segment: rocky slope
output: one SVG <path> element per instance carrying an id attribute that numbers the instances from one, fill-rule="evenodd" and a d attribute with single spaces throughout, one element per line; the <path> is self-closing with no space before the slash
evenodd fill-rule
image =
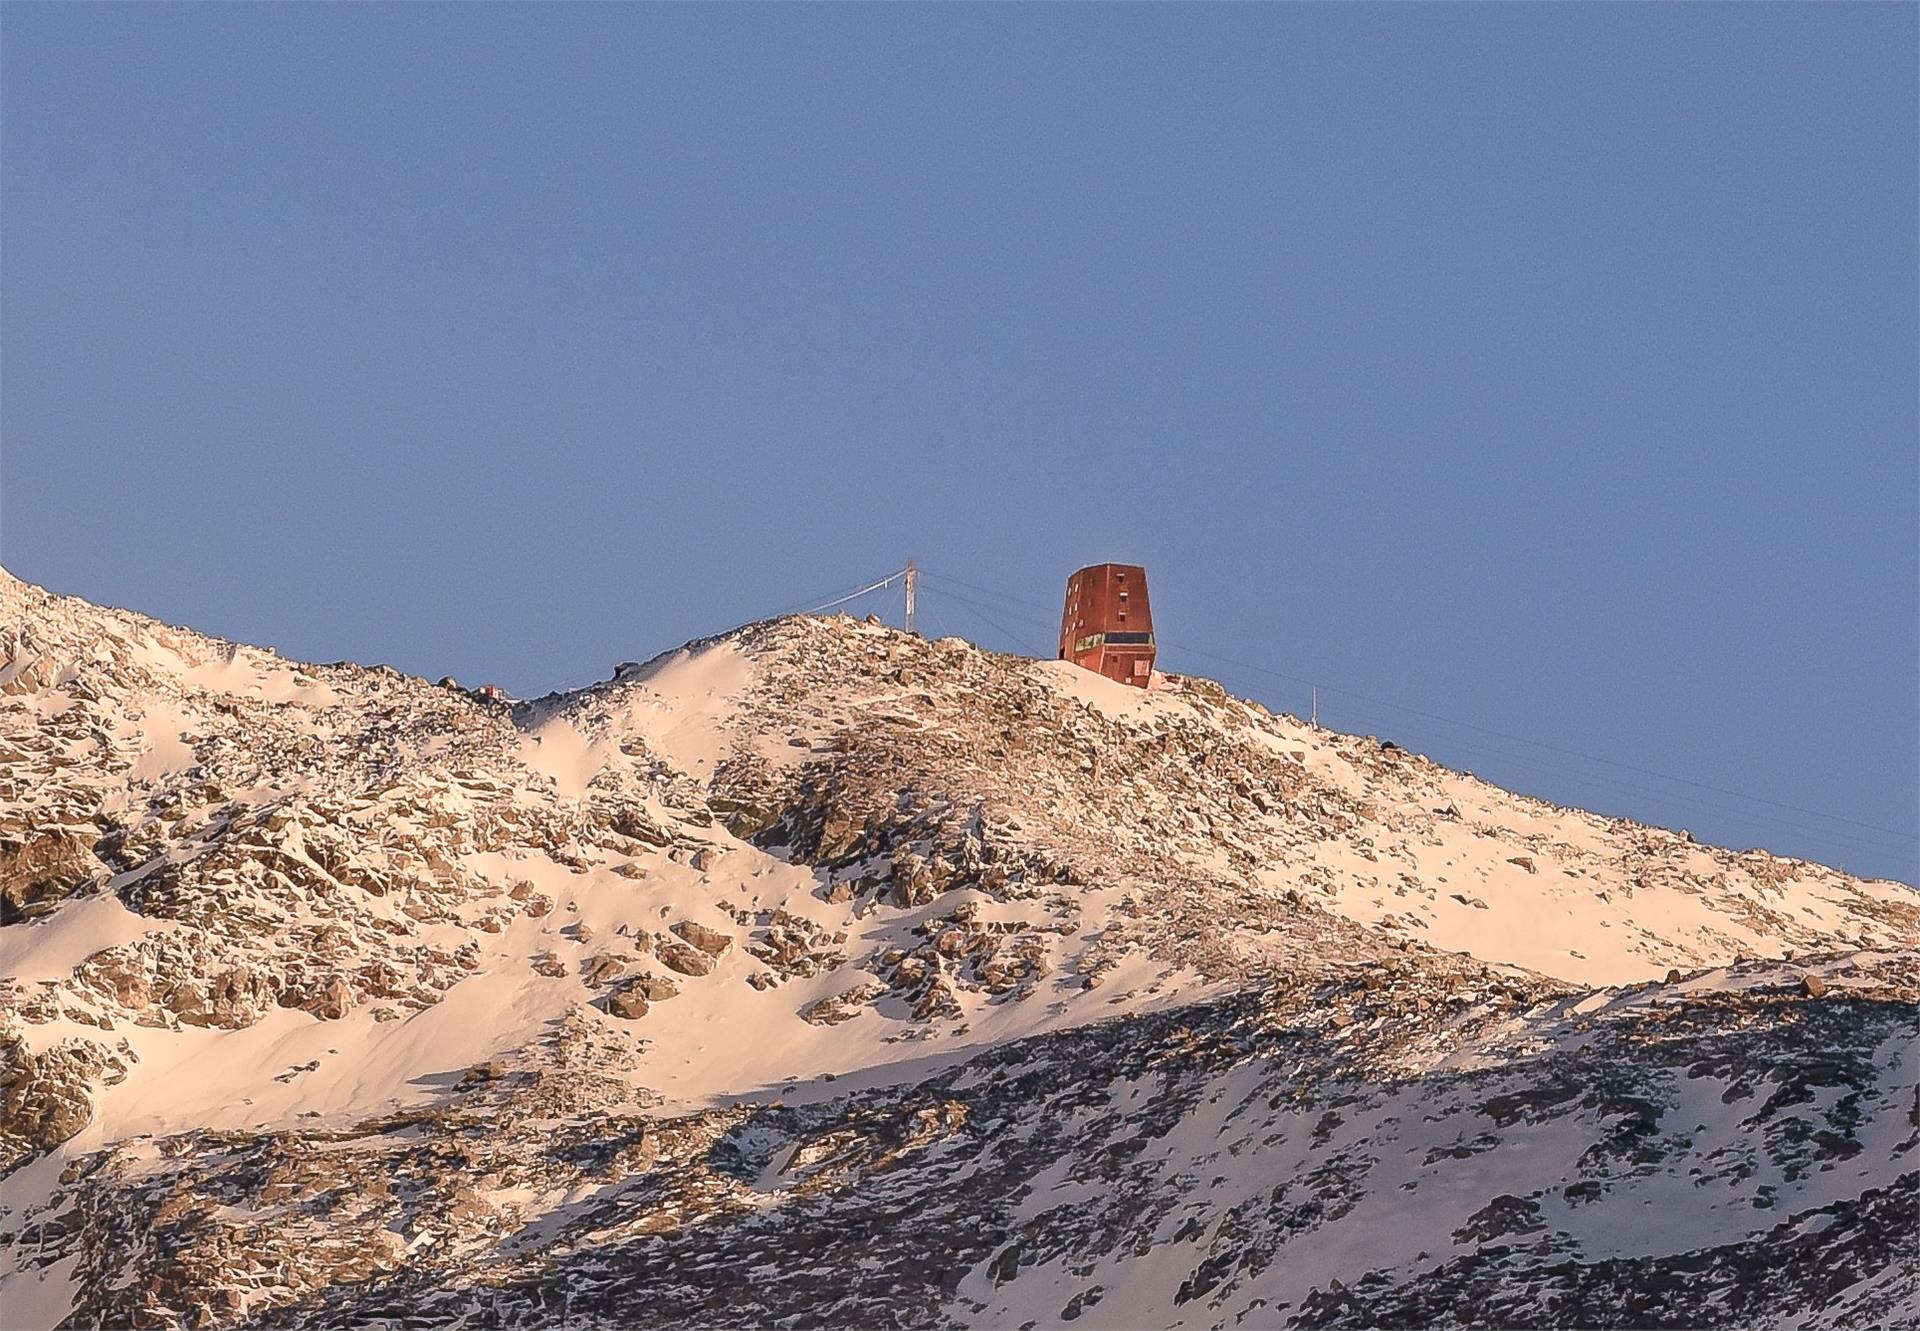
<path id="1" fill-rule="evenodd" d="M 758 623 L 537 703 L 500 703 L 377 667 L 304 665 L 0 577 L 0 1296 L 7 1326 L 398 1325 L 1877 1325 L 1914 1320 L 1919 896 L 1912 888 L 1527 800 L 1374 740 L 1324 732 L 1182 677 L 1142 694 L 1077 671 L 842 619 Z"/>

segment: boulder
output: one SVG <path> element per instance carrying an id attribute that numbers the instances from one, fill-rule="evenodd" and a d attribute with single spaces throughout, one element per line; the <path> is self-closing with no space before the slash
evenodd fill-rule
<path id="1" fill-rule="evenodd" d="M 731 947 L 733 940 L 730 936 L 719 931 L 691 921 L 681 921 L 672 926 L 672 932 L 701 951 L 714 956 L 722 954 Z"/>
<path id="2" fill-rule="evenodd" d="M 165 988 L 159 1004 L 185 1024 L 210 1028 L 237 1029 L 254 1023 L 276 999 L 274 987 L 264 976 L 258 975 L 245 966 L 235 966 L 203 982 L 192 979 L 175 980 Z M 314 1000 L 310 997 L 307 1002 L 297 1002 L 291 1005 L 306 1007 Z"/>
<path id="3" fill-rule="evenodd" d="M 17 1038 L 0 1039 L 0 1174 L 74 1136 L 88 1123 L 92 1110 L 89 1082 L 101 1072 L 101 1057 L 94 1048 L 70 1041 L 36 1054 Z"/>
<path id="4" fill-rule="evenodd" d="M 823 814 L 816 856 L 819 863 L 833 864 L 849 859 L 866 838 L 866 821 L 843 806 L 829 805 Z"/>
<path id="5" fill-rule="evenodd" d="M 643 994 L 636 987 L 623 987 L 610 994 L 607 1000 L 607 1011 L 613 1015 L 626 1019 L 637 1019 L 645 1015 L 649 1006 Z"/>
<path id="6" fill-rule="evenodd" d="M 129 1010 L 140 1011 L 146 1008 L 152 1000 L 152 985 L 148 965 L 142 957 L 125 948 L 111 948 L 94 953 L 86 959 L 79 971 L 85 982 Z"/>
<path id="7" fill-rule="evenodd" d="M 751 840 L 778 824 L 782 820 L 779 813 L 763 805 L 742 800 L 715 796 L 707 801 L 708 810 L 718 818 L 731 834 L 742 840 Z"/>
<path id="8" fill-rule="evenodd" d="M 662 965 L 682 975 L 689 976 L 704 976 L 710 974 L 714 966 L 714 960 L 710 954 L 677 939 L 669 938 L 660 942 L 657 949 L 657 955 Z"/>
<path id="9" fill-rule="evenodd" d="M 799 1013 L 802 1019 L 813 1025 L 833 1025 L 849 1020 L 858 1015 L 860 1008 L 885 991 L 885 987 L 875 983 L 867 983 L 844 992 L 815 1001 L 804 1006 Z"/>
<path id="10" fill-rule="evenodd" d="M 650 1001 L 663 1001 L 677 996 L 680 991 L 678 986 L 667 978 L 648 975 L 641 975 L 632 982 L 644 995 Z"/>
<path id="11" fill-rule="evenodd" d="M 911 851 L 903 851 L 895 853 L 892 864 L 893 893 L 897 904 L 905 908 L 914 908 L 932 902 L 937 890 L 932 869 L 925 857 Z"/>
<path id="12" fill-rule="evenodd" d="M 101 867 L 91 849 L 93 837 L 62 828 L 0 837 L 0 926 L 39 915 L 76 888 L 90 882 L 95 871 Z"/>
<path id="13" fill-rule="evenodd" d="M 670 834 L 656 823 L 640 808 L 629 805 L 617 810 L 609 823 L 611 830 L 620 835 L 658 848 L 666 846 L 671 839 Z"/>
<path id="14" fill-rule="evenodd" d="M 307 1005 L 307 1009 L 324 1020 L 337 1020 L 345 1017 L 351 1009 L 353 1001 L 352 987 L 344 977 L 335 976 L 324 985 L 317 998 Z"/>

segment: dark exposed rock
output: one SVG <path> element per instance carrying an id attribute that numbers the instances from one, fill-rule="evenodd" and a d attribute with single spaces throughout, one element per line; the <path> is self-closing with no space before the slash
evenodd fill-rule
<path id="1" fill-rule="evenodd" d="M 716 956 L 728 950 L 734 941 L 731 937 L 719 931 L 691 921 L 679 921 L 672 927 L 672 931 L 684 940 L 704 952 Z"/>
<path id="2" fill-rule="evenodd" d="M 9 925 L 43 914 L 66 895 L 90 882 L 101 867 L 91 848 L 98 834 L 62 828 L 0 832 L 0 926 Z"/>
<path id="3" fill-rule="evenodd" d="M 1540 1192 L 1485 1196 L 1436 1260 L 1416 1260 L 1417 1226 L 1395 1240 L 1397 1147 L 1384 1131 L 1416 1105 L 1429 1133 L 1496 1137 L 1465 1155 L 1439 1153 L 1416 1179 L 1422 1188 L 1472 1186 L 1460 1163 L 1531 1138 L 1602 1128 L 1619 1105 L 1684 1093 L 1688 1063 L 1775 1070 L 1797 1050 L 1834 1045 L 1833 1075 L 1864 1100 L 1887 1101 L 1881 1072 L 1854 1053 L 1880 1048 L 1905 1019 L 1898 1004 L 1863 1009 L 1857 1030 L 1765 1022 L 1780 1000 L 1764 989 L 1673 1013 L 1625 1009 L 1532 1064 L 1394 1078 L 1365 1071 L 1414 1038 L 1403 1028 L 1322 1025 L 1325 1012 L 1389 990 L 1283 986 L 993 1048 L 930 1076 L 789 1108 L 776 1102 L 647 1119 L 611 1107 L 573 1116 L 556 1111 L 571 1072 L 526 1076 L 493 1065 L 468 1071 L 458 1102 L 343 1132 L 190 1134 L 159 1142 L 158 1161 L 124 1177 L 113 1151 L 83 1164 L 70 1185 L 125 1217 L 124 1231 L 164 1236 L 130 1260 L 161 1283 L 90 1281 L 82 1318 L 119 1325 L 144 1289 L 182 1306 L 241 1250 L 264 1244 L 303 1279 L 269 1285 L 247 1311 L 247 1325 L 355 1328 L 389 1317 L 422 1330 L 473 1314 L 497 1326 L 590 1327 L 805 1323 L 830 1300 L 836 1325 L 968 1325 L 997 1320 L 995 1298 L 1027 1307 L 1067 1269 L 1078 1273 L 1055 1307 L 1077 1325 L 1134 1326 L 1199 1312 L 1211 1322 L 1277 1307 L 1273 1277 L 1300 1294 L 1270 1325 L 1702 1325 L 1767 1323 L 1785 1308 L 1839 1325 L 1895 1325 L 1914 1282 L 1893 1265 L 1912 1237 L 1913 1170 L 1833 1203 L 1756 1216 L 1749 1233 L 1647 1256 L 1589 1253 L 1566 1232 L 1556 1190 L 1586 1214 L 1642 1175 L 1552 1152 L 1538 1155 Z M 464 1178 L 476 1138 L 503 1191 L 562 1186 L 584 1200 L 505 1248 L 495 1227 L 517 1232 Z M 1651 1113 L 1655 1196 L 1702 1162 L 1671 1113 Z M 1304 1163 L 1221 1211 L 1203 1205 L 1228 1171 L 1258 1168 L 1267 1148 Z M 1373 1253 L 1408 1245 L 1397 1266 L 1289 1265 L 1295 1242 L 1326 1248 L 1345 1234 Z M 485 1254 L 458 1262 L 406 1260 L 376 1236 L 433 1231 Z M 1525 990 L 1473 1010 L 1478 1031 L 1547 1022 Z M 248 1215 L 270 1204 L 306 1239 L 249 1232 Z M 1490 1130 L 1478 1105 L 1528 1104 L 1533 1118 Z M 1799 1149 L 1785 1138 L 1755 1140 L 1775 1171 Z M 1599 1093 L 1532 1095 L 1539 1079 Z M 62 1252 L 79 1237 L 50 1230 L 35 1240 Z M 1133 1282 L 1124 1306 L 1104 1293 L 1121 1274 Z M 1180 1252 L 1162 1276 L 1138 1258 Z M 344 1191 L 350 1205 L 309 1210 Z M 1821 1118 L 1846 1117 L 1832 1098 Z"/>
<path id="4" fill-rule="evenodd" d="M 629 1019 L 636 1019 L 646 1014 L 649 1006 L 643 993 L 638 986 L 624 986 L 613 991 L 607 998 L 607 1010 L 614 1015 Z"/>
<path id="5" fill-rule="evenodd" d="M 707 952 L 674 938 L 666 938 L 657 943 L 656 954 L 661 964 L 683 976 L 696 977 L 706 976 L 712 972 L 715 958 Z"/>
<path id="6" fill-rule="evenodd" d="M 1482 1244 L 1505 1236 L 1535 1233 L 1544 1228 L 1538 1204 L 1530 1199 L 1501 1194 L 1474 1214 L 1452 1235 L 1456 1244 L 1472 1242 Z"/>
<path id="7" fill-rule="evenodd" d="M 225 969 L 207 980 L 183 979 L 169 983 L 159 1001 L 161 1005 L 186 1025 L 232 1029 L 248 1026 L 261 1018 L 280 998 L 271 979 L 243 965 Z M 323 988 L 294 1006 L 306 1006 L 317 1013 L 330 1005 L 331 997 Z"/>
<path id="8" fill-rule="evenodd" d="M 104 1062 L 90 1044 L 66 1043 L 36 1054 L 19 1038 L 0 1037 L 0 1175 L 12 1170 L 22 1162 L 63 1143 L 85 1127 L 93 1108 L 88 1084 L 103 1071 Z"/>
<path id="9" fill-rule="evenodd" d="M 863 1006 L 888 990 L 885 985 L 869 982 L 844 992 L 821 999 L 807 1005 L 800 1012 L 802 1019 L 814 1025 L 832 1025 L 854 1018 Z"/>
<path id="10" fill-rule="evenodd" d="M 345 1017 L 351 1009 L 353 1001 L 352 985 L 344 977 L 336 976 L 325 982 L 316 998 L 306 1005 L 307 1010 L 326 1020 L 335 1020 Z"/>
<path id="11" fill-rule="evenodd" d="M 623 975 L 627 968 L 628 958 L 611 954 L 601 954 L 592 958 L 582 966 L 581 981 L 589 987 L 598 987 Z"/>

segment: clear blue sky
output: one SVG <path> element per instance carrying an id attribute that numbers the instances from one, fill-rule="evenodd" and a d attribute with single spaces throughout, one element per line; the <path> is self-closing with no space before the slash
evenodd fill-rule
<path id="1" fill-rule="evenodd" d="M 1168 667 L 1206 671 L 1283 709 L 1306 711 L 1304 686 L 1196 656 L 1194 646 L 1440 716 L 1882 828 L 1754 803 L 1323 691 L 1321 715 L 1555 799 L 1913 879 L 1920 724 L 1916 11 L 1913 5 L 1012 7 L 8 6 L 0 14 L 0 561 L 31 581 L 314 659 L 357 658 L 535 692 L 918 561 L 996 595 L 928 580 L 927 626 L 1047 651 L 1066 573 L 1098 558 L 1147 564 Z"/>

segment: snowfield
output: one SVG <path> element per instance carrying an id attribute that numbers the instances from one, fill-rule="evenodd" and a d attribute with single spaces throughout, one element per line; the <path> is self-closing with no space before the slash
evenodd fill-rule
<path id="1" fill-rule="evenodd" d="M 1132 690 L 1079 670 L 840 618 L 770 620 L 676 650 L 585 690 L 508 705 L 377 667 L 305 664 L 43 591 L 0 573 L 0 1301 L 6 1326 L 1334 1326 L 1915 1326 L 1920 892 L 1519 796 L 1374 740 L 1323 731 L 1187 677 Z"/>

